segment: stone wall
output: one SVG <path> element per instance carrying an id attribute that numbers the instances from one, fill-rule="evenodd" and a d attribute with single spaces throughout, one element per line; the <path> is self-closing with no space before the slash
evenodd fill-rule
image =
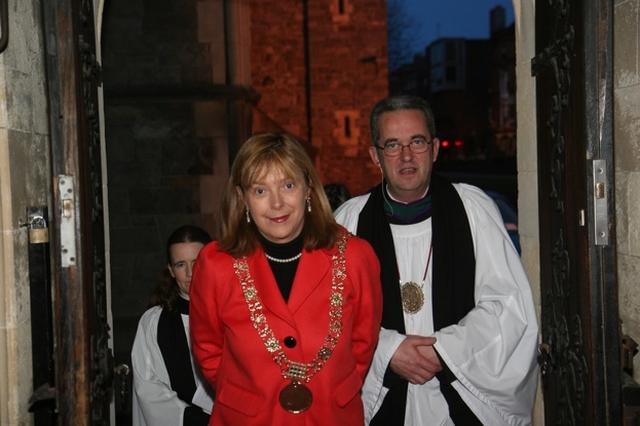
<path id="1" fill-rule="evenodd" d="M 521 258 L 531 285 L 539 321 L 540 315 L 540 245 L 538 212 L 537 131 L 536 100 L 535 81 L 531 73 L 531 60 L 535 55 L 535 6 L 533 0 L 515 0 L 514 5 L 516 32 L 516 71 L 517 91 L 516 100 L 517 122 L 517 159 L 518 181 L 518 228 L 522 250 Z M 538 385 L 533 417 L 534 425 L 544 425 L 544 408 L 541 385 Z"/>
<path id="2" fill-rule="evenodd" d="M 640 113 L 640 0 L 615 0 L 614 5 L 614 83 L 614 126 L 615 183 L 617 246 L 617 260 L 619 291 L 619 309 L 623 334 L 629 334 L 635 341 L 640 343 L 640 293 L 638 293 L 640 272 L 640 175 Z M 634 378 L 640 383 L 640 357 L 635 356 Z"/>
<path id="3" fill-rule="evenodd" d="M 108 177 L 110 253 L 114 348 L 116 363 L 128 363 L 138 320 L 147 307 L 148 300 L 165 266 L 165 246 L 167 238 L 176 227 L 188 223 L 200 225 L 212 234 L 216 232 L 216 208 L 228 171 L 228 117 L 226 101 L 208 98 L 208 92 L 215 84 L 225 84 L 224 16 L 222 2 L 215 0 L 184 2 L 180 0 L 113 0 L 106 3 L 102 39 L 105 104 L 105 131 Z"/>
<path id="4" fill-rule="evenodd" d="M 198 43 L 197 3 L 213 3 L 213 0 L 187 2 L 176 0 L 110 0 L 105 3 L 102 43 L 103 64 L 105 76 L 105 89 L 109 90 L 115 88 L 175 87 L 181 85 L 204 85 L 212 83 L 213 75 L 211 70 L 212 54 L 207 43 Z"/>
<path id="5" fill-rule="evenodd" d="M 0 56 L 0 297 L 0 425 L 32 425 L 33 417 L 28 411 L 28 401 L 34 390 L 32 386 L 31 323 L 28 252 L 28 230 L 20 225 L 26 221 L 26 209 L 30 206 L 48 206 L 50 212 L 51 198 L 51 179 L 47 108 L 41 16 L 41 3 L 37 0 L 9 0 L 9 40 L 7 48 Z"/>
<path id="6" fill-rule="evenodd" d="M 250 20 L 251 84 L 261 96 L 256 108 L 262 112 L 273 122 L 288 132 L 306 139 L 308 124 L 306 120 L 305 75 L 302 0 L 283 1 L 250 0 Z M 255 127 L 253 131 L 262 131 L 266 129 Z"/>

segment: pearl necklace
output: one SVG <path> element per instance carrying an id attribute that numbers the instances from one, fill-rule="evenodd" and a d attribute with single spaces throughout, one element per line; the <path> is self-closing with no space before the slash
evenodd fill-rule
<path id="1" fill-rule="evenodd" d="M 284 259 L 277 258 L 273 257 L 266 253 L 265 254 L 268 260 L 279 263 L 289 263 L 297 260 L 301 257 L 302 253 L 301 251 L 300 253 L 290 258 Z"/>

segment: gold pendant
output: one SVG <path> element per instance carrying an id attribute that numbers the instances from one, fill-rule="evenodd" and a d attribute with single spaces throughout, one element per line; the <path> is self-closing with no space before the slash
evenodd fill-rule
<path id="1" fill-rule="evenodd" d="M 289 412 L 296 414 L 303 412 L 309 408 L 312 402 L 312 393 L 306 386 L 296 381 L 293 381 L 283 388 L 279 395 L 279 400 L 282 407 Z"/>
<path id="2" fill-rule="evenodd" d="M 424 295 L 421 287 L 416 283 L 410 280 L 401 286 L 401 293 L 403 309 L 407 314 L 414 314 L 420 311 L 423 306 L 424 302 Z"/>

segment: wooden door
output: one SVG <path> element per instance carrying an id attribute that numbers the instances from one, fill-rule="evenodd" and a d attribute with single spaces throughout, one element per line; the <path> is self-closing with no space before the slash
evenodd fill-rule
<path id="1" fill-rule="evenodd" d="M 55 367 L 55 390 L 59 425 L 110 425 L 109 407 L 113 371 L 111 351 L 108 347 L 109 331 L 107 316 L 101 158 L 97 92 L 101 77 L 100 65 L 96 59 L 95 35 L 93 5 L 91 0 L 47 0 L 42 3 L 45 32 L 47 79 L 49 103 L 53 186 L 52 236 L 54 301 Z"/>
<path id="2" fill-rule="evenodd" d="M 550 0 L 536 2 L 536 55 L 532 63 L 532 72 L 536 79 L 538 152 L 541 291 L 541 367 L 546 425 L 620 425 L 622 417 L 621 398 L 620 337 L 618 314 L 618 294 L 615 273 L 615 234 L 613 186 L 612 95 L 612 0 Z"/>

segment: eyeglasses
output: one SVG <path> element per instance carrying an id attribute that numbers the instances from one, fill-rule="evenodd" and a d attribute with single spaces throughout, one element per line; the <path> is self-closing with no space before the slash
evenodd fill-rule
<path id="1" fill-rule="evenodd" d="M 399 156 L 403 152 L 404 148 L 409 148 L 412 153 L 417 154 L 426 152 L 434 139 L 426 140 L 421 138 L 417 138 L 410 141 L 409 145 L 404 145 L 397 142 L 389 142 L 384 145 L 385 146 L 373 145 L 377 148 L 383 151 L 385 155 L 390 157 Z"/>

